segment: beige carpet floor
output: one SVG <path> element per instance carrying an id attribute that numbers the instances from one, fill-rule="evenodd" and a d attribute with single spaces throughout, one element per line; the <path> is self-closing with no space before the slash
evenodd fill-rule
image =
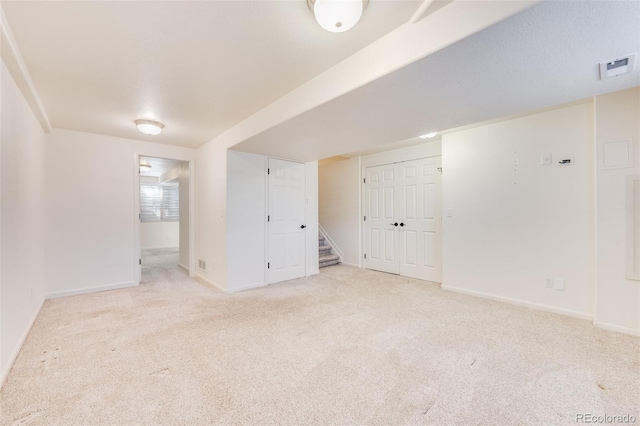
<path id="1" fill-rule="evenodd" d="M 320 275 L 227 296 L 192 279 L 176 266 L 177 254 L 170 250 L 146 252 L 143 284 L 136 288 L 47 300 L 0 394 L 2 424 L 76 425 L 239 424 L 325 425 L 329 424 L 538 425 L 576 424 L 576 413 L 619 415 L 632 414 L 640 421 L 640 339 L 593 328 L 589 322 L 444 291 L 435 284 L 343 266 L 324 268 Z"/>

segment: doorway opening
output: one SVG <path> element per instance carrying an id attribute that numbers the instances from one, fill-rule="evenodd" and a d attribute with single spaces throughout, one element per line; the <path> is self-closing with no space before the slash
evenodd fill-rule
<path id="1" fill-rule="evenodd" d="M 139 275 L 141 284 L 175 279 L 190 273 L 190 247 L 189 206 L 191 178 L 189 162 L 172 159 L 144 156 L 139 156 L 139 247 L 140 251 L 139 262 Z"/>

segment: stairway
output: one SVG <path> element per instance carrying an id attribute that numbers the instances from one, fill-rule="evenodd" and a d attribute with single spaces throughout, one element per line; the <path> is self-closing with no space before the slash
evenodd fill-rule
<path id="1" fill-rule="evenodd" d="M 340 260 L 338 255 L 332 253 L 332 246 L 327 242 L 323 236 L 319 236 L 319 267 L 321 268 L 338 264 Z"/>

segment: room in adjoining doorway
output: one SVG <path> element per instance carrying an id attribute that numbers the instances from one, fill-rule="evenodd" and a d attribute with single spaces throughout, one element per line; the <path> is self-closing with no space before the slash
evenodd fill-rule
<path id="1" fill-rule="evenodd" d="M 152 281 L 160 275 L 186 275 L 189 270 L 189 191 L 190 170 L 188 162 L 170 159 L 140 156 L 140 242 L 141 284 Z"/>

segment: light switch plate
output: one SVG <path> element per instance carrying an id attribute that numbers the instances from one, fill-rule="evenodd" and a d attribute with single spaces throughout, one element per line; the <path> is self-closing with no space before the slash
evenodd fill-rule
<path id="1" fill-rule="evenodd" d="M 554 281 L 554 286 L 555 290 L 560 291 L 564 291 L 565 289 L 565 279 L 561 278 L 554 278 L 553 283 Z"/>

